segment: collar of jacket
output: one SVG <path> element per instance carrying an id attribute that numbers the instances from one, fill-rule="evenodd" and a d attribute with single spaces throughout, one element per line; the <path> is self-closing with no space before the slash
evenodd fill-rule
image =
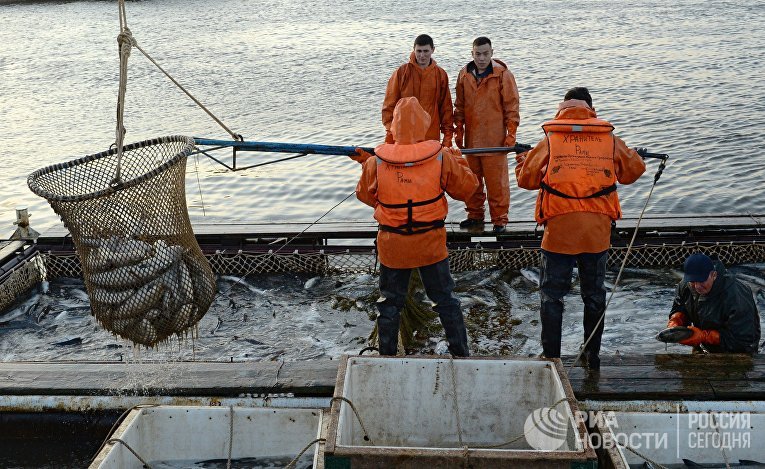
<path id="1" fill-rule="evenodd" d="M 429 140 L 412 144 L 384 144 L 378 145 L 375 149 L 375 154 L 380 160 L 390 164 L 405 165 L 414 165 L 425 161 L 435 156 L 441 151 L 441 143 L 435 140 Z"/>
<path id="2" fill-rule="evenodd" d="M 707 299 L 716 297 L 722 294 L 725 289 L 725 285 L 727 281 L 727 277 L 730 275 L 722 262 L 718 260 L 714 260 L 714 269 L 717 273 L 717 277 L 714 282 L 709 292 L 705 295 L 704 295 Z"/>
<path id="3" fill-rule="evenodd" d="M 575 100 L 570 100 L 560 103 L 558 112 L 556 114 L 554 119 L 558 120 L 569 119 L 582 119 L 597 118 L 596 112 L 588 106 L 585 101 Z M 578 103 L 584 104 L 579 106 Z"/>
<path id="4" fill-rule="evenodd" d="M 416 60 L 416 56 L 414 52 L 410 52 L 409 64 L 413 65 L 416 69 L 421 70 L 427 70 L 435 67 L 437 64 L 436 60 L 431 57 L 430 62 L 427 66 L 423 68 L 419 66 Z"/>

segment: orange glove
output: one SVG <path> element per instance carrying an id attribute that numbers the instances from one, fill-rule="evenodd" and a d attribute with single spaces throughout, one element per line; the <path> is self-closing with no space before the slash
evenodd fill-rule
<path id="1" fill-rule="evenodd" d="M 515 146 L 516 142 L 515 136 L 511 135 L 508 134 L 505 138 L 504 142 L 504 146 L 507 147 L 511 147 Z"/>
<path id="2" fill-rule="evenodd" d="M 528 152 L 523 152 L 521 153 L 516 153 L 515 158 L 517 163 L 520 164 L 524 163 L 526 158 L 528 154 Z"/>
<path id="3" fill-rule="evenodd" d="M 670 315 L 670 317 L 666 327 L 669 328 L 685 326 L 686 320 L 684 313 L 680 312 L 675 312 Z"/>
<path id="4" fill-rule="evenodd" d="M 374 156 L 361 148 L 356 148 L 355 150 L 356 154 L 349 155 L 350 158 L 362 164 L 369 158 Z"/>
<path id="5" fill-rule="evenodd" d="M 451 135 L 445 135 L 443 138 L 442 142 L 442 146 L 451 148 L 452 146 L 452 139 Z"/>
<path id="6" fill-rule="evenodd" d="M 464 127 L 460 125 L 459 124 L 456 128 L 454 140 L 457 147 L 461 149 L 464 148 Z"/>
<path id="7" fill-rule="evenodd" d="M 689 328 L 693 333 L 693 335 L 687 339 L 679 342 L 681 344 L 691 346 L 697 346 L 702 344 L 713 345 L 720 345 L 720 336 L 718 330 L 703 330 L 691 325 Z"/>
<path id="8" fill-rule="evenodd" d="M 386 130 L 385 143 L 390 144 L 396 143 L 395 142 L 393 136 L 391 132 Z"/>

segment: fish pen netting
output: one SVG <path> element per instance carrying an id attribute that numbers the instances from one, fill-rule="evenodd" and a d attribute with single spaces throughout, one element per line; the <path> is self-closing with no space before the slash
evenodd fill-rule
<path id="1" fill-rule="evenodd" d="M 275 273 L 308 273 L 325 275 L 349 273 L 375 273 L 378 265 L 374 252 L 371 248 L 368 252 L 318 252 L 284 253 L 269 252 L 263 253 L 245 252 L 209 254 L 207 258 L 216 273 L 222 275 L 249 275 Z M 709 243 L 697 242 L 695 243 L 633 246 L 626 266 L 640 268 L 667 267 L 681 267 L 687 256 L 695 252 L 702 252 L 718 258 L 727 265 L 748 263 L 765 262 L 765 243 Z M 458 272 L 494 268 L 520 269 L 539 265 L 539 248 L 489 249 L 485 248 L 451 249 L 449 255 L 451 271 Z M 83 274 L 77 256 L 42 253 L 48 277 L 77 277 Z M 619 268 L 627 252 L 625 247 L 610 248 L 608 264 L 610 268 Z"/>
<path id="2" fill-rule="evenodd" d="M 215 294 L 215 277 L 194 236 L 187 212 L 185 193 L 186 158 L 194 149 L 193 138 L 182 136 L 169 136 L 124 146 L 119 164 L 116 149 L 41 169 L 29 175 L 28 184 L 33 192 L 47 199 L 70 232 L 78 255 L 79 265 L 90 300 L 92 313 L 107 330 L 139 344 L 152 346 L 173 334 L 181 334 L 199 321 L 209 308 Z M 113 184 L 119 165 L 120 180 Z M 49 277 L 55 277 L 54 272 L 48 271 Z"/>

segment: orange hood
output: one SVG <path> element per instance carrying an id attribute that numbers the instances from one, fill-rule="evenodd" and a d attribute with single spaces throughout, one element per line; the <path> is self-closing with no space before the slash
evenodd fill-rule
<path id="1" fill-rule="evenodd" d="M 555 119 L 581 119 L 596 118 L 597 116 L 595 110 L 588 105 L 585 100 L 571 99 L 559 103 L 558 111 L 556 114 Z"/>
<path id="2" fill-rule="evenodd" d="M 430 125 L 431 119 L 430 115 L 423 109 L 415 97 L 406 97 L 399 100 L 396 105 L 393 114 L 393 119 L 391 125 L 391 129 L 394 139 L 397 144 L 405 145 L 418 143 L 425 140 L 426 133 Z"/>

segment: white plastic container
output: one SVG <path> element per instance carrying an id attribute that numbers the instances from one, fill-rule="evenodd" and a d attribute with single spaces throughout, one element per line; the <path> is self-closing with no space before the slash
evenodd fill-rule
<path id="1" fill-rule="evenodd" d="M 731 411 L 717 409 L 713 411 L 685 412 L 616 412 L 601 411 L 602 418 L 597 421 L 600 436 L 593 436 L 593 445 L 602 449 L 607 458 L 606 467 L 613 467 L 618 469 L 641 468 L 647 459 L 659 464 L 676 466 L 686 459 L 699 464 L 719 464 L 724 468 L 726 460 L 733 466 L 743 459 L 765 463 L 765 415 L 738 409 Z"/>
<path id="2" fill-rule="evenodd" d="M 527 358 L 499 359 L 477 358 L 451 360 L 443 357 L 352 357 L 344 356 L 339 368 L 327 439 L 325 465 L 327 469 L 343 467 L 463 467 L 466 457 L 472 467 L 505 467 L 514 463 L 529 467 L 571 467 L 572 462 L 582 463 L 579 467 L 593 466 L 595 454 L 588 442 L 583 422 L 576 420 L 577 406 L 559 360 Z M 370 441 L 366 441 L 362 426 L 348 401 L 357 409 Z"/>
<path id="3" fill-rule="evenodd" d="M 190 465 L 198 461 L 221 460 L 225 463 L 229 456 L 229 442 L 231 442 L 231 459 L 276 460 L 285 465 L 296 456 L 310 442 L 319 437 L 322 423 L 322 411 L 314 409 L 282 408 L 233 408 L 233 421 L 231 407 L 170 406 L 158 406 L 134 409 L 110 438 L 122 440 L 149 464 L 161 462 L 182 467 L 184 462 Z M 144 464 L 122 443 L 114 442 L 103 449 L 90 467 L 102 469 L 141 469 Z M 307 451 L 315 469 L 321 467 L 318 443 Z"/>

